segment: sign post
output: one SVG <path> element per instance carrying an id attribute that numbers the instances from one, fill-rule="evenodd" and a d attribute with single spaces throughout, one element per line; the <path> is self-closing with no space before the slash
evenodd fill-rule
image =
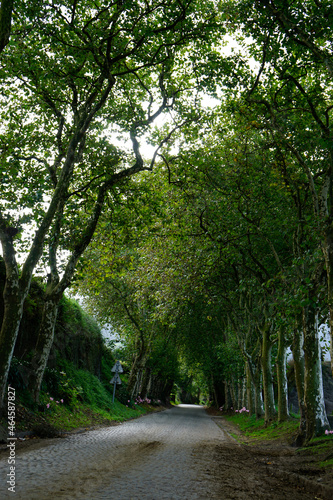
<path id="1" fill-rule="evenodd" d="M 123 369 L 120 362 L 118 360 L 113 367 L 111 371 L 115 374 L 114 375 L 110 382 L 112 384 L 114 384 L 113 395 L 112 403 L 114 403 L 116 387 L 116 385 L 120 385 L 121 384 L 121 380 L 119 374 L 119 373 L 123 373 Z"/>

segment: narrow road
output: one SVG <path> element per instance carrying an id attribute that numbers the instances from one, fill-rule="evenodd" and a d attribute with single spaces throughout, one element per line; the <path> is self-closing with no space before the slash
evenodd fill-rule
<path id="1" fill-rule="evenodd" d="M 28 500 L 53 498 L 97 500 L 102 499 L 123 500 L 138 499 L 199 499 L 212 498 L 209 465 L 209 446 L 230 439 L 206 414 L 203 408 L 195 405 L 181 405 L 165 411 L 151 414 L 118 426 L 89 431 L 83 434 L 72 435 L 63 439 L 56 439 L 52 445 L 17 455 L 16 460 L 16 494 L 7 491 L 6 478 L 9 467 L 6 459 L 2 459 L 0 463 L 1 484 L 0 489 L 0 499 L 11 498 Z"/>
<path id="2" fill-rule="evenodd" d="M 0 459 L 0 498 L 20 500 L 67 499 L 100 500 L 156 500 L 265 499 L 269 500 L 290 498 L 304 500 L 315 497 L 299 489 L 292 482 L 288 484 L 266 473 L 267 466 L 238 444 L 206 414 L 203 408 L 195 405 L 181 405 L 162 412 L 151 414 L 117 426 L 94 430 L 60 439 L 53 440 L 51 445 L 18 454 L 16 458 L 16 493 L 8 492 L 6 483 L 9 467 L 7 458 Z"/>

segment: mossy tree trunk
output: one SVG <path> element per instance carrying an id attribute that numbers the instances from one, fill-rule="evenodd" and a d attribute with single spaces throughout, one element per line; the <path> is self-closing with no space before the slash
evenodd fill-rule
<path id="1" fill-rule="evenodd" d="M 17 264 L 13 242 L 9 229 L 3 224 L 1 224 L 1 213 L 0 215 L 0 238 L 3 250 L 3 255 L 6 271 L 6 279 L 3 293 L 4 305 L 4 310 L 0 332 L 0 408 L 3 407 L 7 384 L 8 375 L 23 313 L 23 309 L 24 303 L 30 288 L 33 266 L 40 256 L 37 249 L 23 268 L 21 275 Z"/>
<path id="2" fill-rule="evenodd" d="M 29 390 L 34 401 L 39 403 L 39 396 L 44 374 L 49 357 L 50 352 L 53 344 L 56 321 L 58 313 L 58 309 L 60 298 L 62 298 L 51 294 L 51 296 L 47 296 L 44 301 L 42 316 L 36 345 L 34 351 L 34 355 L 31 362 L 31 369 L 32 371 L 29 378 Z"/>

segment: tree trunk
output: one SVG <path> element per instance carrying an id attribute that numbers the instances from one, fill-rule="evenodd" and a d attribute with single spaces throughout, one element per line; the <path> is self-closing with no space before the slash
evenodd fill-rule
<path id="1" fill-rule="evenodd" d="M 251 366 L 250 365 L 250 361 L 248 358 L 246 361 L 246 382 L 247 404 L 247 408 L 249 411 L 249 415 L 253 415 L 255 412 L 255 392 L 253 380 L 253 370 Z"/>
<path id="2" fill-rule="evenodd" d="M 260 370 L 257 370 L 254 380 L 255 380 L 254 388 L 255 394 L 255 411 L 256 417 L 257 419 L 261 418 L 264 413 L 264 409 L 262 393 L 262 379 Z"/>
<path id="3" fill-rule="evenodd" d="M 14 245 L 11 233 L 11 227 L 7 227 L 7 223 L 0 212 L 0 237 L 3 250 L 3 257 L 6 268 L 6 282 L 3 295 L 4 299 L 4 316 L 2 322 L 0 334 L 0 407 L 2 407 L 4 402 L 3 400 L 6 389 L 8 374 L 16 341 L 23 312 L 23 305 L 29 291 L 33 272 L 42 254 L 46 235 L 52 223 L 60 201 L 63 197 L 63 192 L 66 192 L 73 171 L 74 159 L 72 148 L 75 148 L 79 143 L 79 138 L 82 134 L 80 130 L 71 141 L 71 148 L 69 148 L 66 160 L 61 172 L 57 186 L 54 192 L 48 208 L 36 232 L 28 255 L 21 272 L 21 277 L 19 272 L 16 260 Z"/>
<path id="4" fill-rule="evenodd" d="M 248 403 L 247 396 L 247 389 L 246 378 L 245 375 L 242 381 L 242 407 L 247 407 L 247 401 Z"/>
<path id="5" fill-rule="evenodd" d="M 304 357 L 303 342 L 304 344 L 304 337 L 303 333 L 300 328 L 297 328 L 294 333 L 294 336 L 292 346 L 292 350 L 294 362 L 294 367 L 295 381 L 298 397 L 299 408 L 300 414 L 300 421 L 298 441 L 299 441 L 301 445 L 304 440 L 306 432 L 306 418 L 305 414 L 304 393 L 304 376 L 305 372 Z"/>
<path id="6" fill-rule="evenodd" d="M 31 366 L 33 371 L 29 379 L 29 389 L 33 399 L 35 402 L 39 402 L 39 395 L 44 374 L 47 364 L 51 348 L 53 344 L 55 327 L 58 311 L 59 302 L 61 297 L 52 295 L 45 298 L 44 302 L 41 322 L 37 342 L 35 348 L 34 355 L 31 362 Z"/>
<path id="7" fill-rule="evenodd" d="M 332 222 L 325 225 L 326 229 L 323 240 L 322 245 L 323 252 L 325 260 L 326 267 L 327 281 L 327 294 L 329 313 L 328 318 L 329 322 L 330 340 L 331 371 L 333 376 L 333 239 Z"/>
<path id="8" fill-rule="evenodd" d="M 278 398 L 278 421 L 283 422 L 289 418 L 288 403 L 288 387 L 286 370 L 287 348 L 283 331 L 281 328 L 278 332 L 278 349 L 276 361 L 277 369 Z"/>
<path id="9" fill-rule="evenodd" d="M 235 382 L 233 376 L 231 376 L 231 381 L 229 386 L 230 388 L 230 392 L 232 401 L 232 405 L 234 409 L 238 409 L 238 400 L 237 387 Z"/>
<path id="10" fill-rule="evenodd" d="M 23 313 L 23 308 L 25 300 L 30 288 L 32 269 L 25 272 L 23 277 L 20 278 L 12 238 L 0 219 L 0 236 L 3 250 L 3 254 L 6 270 L 6 280 L 3 293 L 4 307 L 4 311 L 1 325 L 0 338 L 0 408 L 3 407 L 7 384 L 8 375 Z"/>
<path id="11" fill-rule="evenodd" d="M 128 392 L 132 398 L 136 397 L 139 393 L 141 382 L 141 378 L 142 372 L 145 362 L 145 353 L 141 348 L 140 351 L 135 357 L 131 369 L 127 387 Z"/>
<path id="12" fill-rule="evenodd" d="M 6 392 L 8 375 L 16 341 L 18 334 L 23 311 L 23 307 L 26 294 L 19 291 L 19 286 L 16 286 L 16 283 L 8 283 L 7 281 L 4 293 L 4 313 L 0 335 L 0 384 L 1 396 L 0 407 L 2 408 Z"/>
<path id="13" fill-rule="evenodd" d="M 11 24 L 13 5 L 13 0 L 2 0 L 0 7 L 0 53 L 1 53 L 9 41 L 11 29 Z"/>
<path id="14" fill-rule="evenodd" d="M 273 383 L 272 368 L 271 357 L 272 343 L 270 339 L 270 325 L 266 324 L 262 330 L 262 339 L 261 360 L 263 380 L 264 397 L 265 417 L 265 423 L 266 425 L 273 420 L 276 414 L 275 406 L 274 401 L 274 392 Z"/>
<path id="15" fill-rule="evenodd" d="M 255 414 L 256 418 L 260 418 L 264 412 L 263 406 L 262 391 L 262 380 L 261 363 L 261 359 L 260 355 L 256 354 L 255 357 L 244 350 L 243 352 L 246 362 L 246 375 L 247 393 L 247 397 L 249 413 L 251 415 Z"/>
<path id="16" fill-rule="evenodd" d="M 242 379 L 240 382 L 240 379 L 237 383 L 237 394 L 238 398 L 237 399 L 237 403 L 238 409 L 242 408 L 243 404 L 243 386 Z"/>
<path id="17" fill-rule="evenodd" d="M 306 433 L 305 438 L 308 443 L 313 437 L 323 434 L 325 430 L 329 428 L 329 425 L 326 413 L 324 401 L 322 373 L 321 350 L 319 336 L 319 331 L 317 317 L 315 309 L 309 305 L 303 309 L 304 346 L 305 373 L 304 396 L 306 423 Z"/>
<path id="18" fill-rule="evenodd" d="M 49 246 L 49 262 L 51 271 L 44 299 L 43 312 L 38 338 L 33 359 L 31 364 L 35 374 L 30 376 L 29 387 L 34 400 L 38 403 L 41 384 L 54 338 L 54 333 L 59 303 L 62 296 L 65 291 L 69 286 L 74 275 L 77 262 L 79 258 L 84 252 L 91 240 L 95 231 L 102 209 L 104 201 L 106 185 L 104 184 L 100 186 L 98 196 L 89 222 L 83 231 L 68 261 L 62 278 L 60 283 L 57 268 L 57 255 L 58 242 L 61 230 L 61 223 L 65 197 L 61 199 L 57 216 L 52 229 L 53 244 Z"/>
<path id="19" fill-rule="evenodd" d="M 151 372 L 150 368 L 146 367 L 145 368 L 143 376 L 140 391 L 142 397 L 148 397 L 148 395 L 150 392 L 151 378 L 152 380 Z"/>
<path id="20" fill-rule="evenodd" d="M 227 381 L 224 382 L 225 399 L 225 403 L 224 408 L 225 410 L 229 410 L 230 409 L 232 404 L 230 394 L 229 385 Z"/>

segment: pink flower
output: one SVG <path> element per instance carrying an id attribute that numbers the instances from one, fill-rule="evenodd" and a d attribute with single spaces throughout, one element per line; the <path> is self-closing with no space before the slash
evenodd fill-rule
<path id="1" fill-rule="evenodd" d="M 46 406 L 48 409 L 50 406 L 49 402 Z"/>
<path id="2" fill-rule="evenodd" d="M 62 403 L 64 403 L 64 400 L 62 399 L 59 401 Z"/>
<path id="3" fill-rule="evenodd" d="M 53 401 L 55 399 L 51 397 L 50 396 L 50 400 Z"/>

